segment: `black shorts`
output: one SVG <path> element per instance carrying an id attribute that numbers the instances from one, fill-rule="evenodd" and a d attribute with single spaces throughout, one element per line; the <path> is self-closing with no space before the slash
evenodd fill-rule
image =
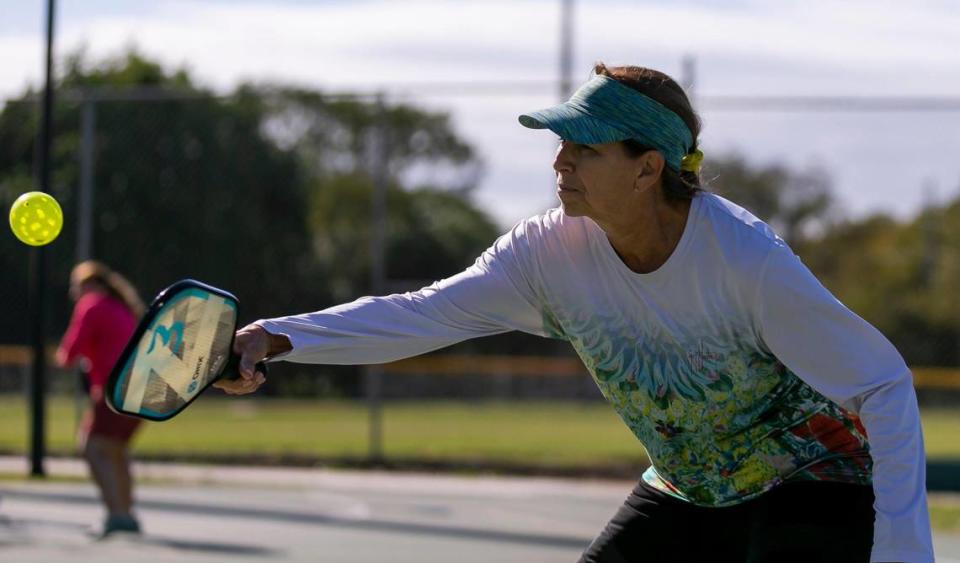
<path id="1" fill-rule="evenodd" d="M 719 508 L 700 507 L 680 500 L 661 492 L 641 481 L 602 532 L 583 554 L 580 563 L 670 562 L 827 563 L 868 563 L 873 543 L 874 497 L 871 486 L 813 481 L 782 484 L 757 498 L 735 506 Z"/>

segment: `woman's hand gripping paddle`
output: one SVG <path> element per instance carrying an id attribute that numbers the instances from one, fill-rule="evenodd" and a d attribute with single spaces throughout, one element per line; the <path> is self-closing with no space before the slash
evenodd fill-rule
<path id="1" fill-rule="evenodd" d="M 156 421 L 168 420 L 183 410 L 208 387 L 218 380 L 241 378 L 240 357 L 233 352 L 238 316 L 238 300 L 230 293 L 194 280 L 182 280 L 162 291 L 153 301 L 114 367 L 105 389 L 106 402 L 116 412 Z M 261 383 L 266 370 L 265 364 L 260 362 L 242 378 Z"/>

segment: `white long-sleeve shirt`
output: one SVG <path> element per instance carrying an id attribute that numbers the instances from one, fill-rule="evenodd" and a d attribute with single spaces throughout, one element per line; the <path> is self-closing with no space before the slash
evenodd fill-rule
<path id="1" fill-rule="evenodd" d="M 268 332 L 287 335 L 294 348 L 277 359 L 305 363 L 362 364 L 386 362 L 427 352 L 470 338 L 515 330 L 570 340 L 606 398 L 646 448 L 652 464 L 643 479 L 664 492 L 703 506 L 727 506 L 744 502 L 785 481 L 823 480 L 874 485 L 876 518 L 872 561 L 932 562 L 933 555 L 925 490 L 925 458 L 918 410 L 910 372 L 895 348 L 876 330 L 833 297 L 768 226 L 743 209 L 713 194 L 696 195 L 682 238 L 667 262 L 649 274 L 633 273 L 616 254 L 602 230 L 591 219 L 566 217 L 559 208 L 524 221 L 498 240 L 467 270 L 416 292 L 365 298 L 318 312 L 258 321 Z"/>

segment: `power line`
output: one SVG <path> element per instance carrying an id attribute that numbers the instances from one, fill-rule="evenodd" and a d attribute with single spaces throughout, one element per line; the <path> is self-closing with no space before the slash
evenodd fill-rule
<path id="1" fill-rule="evenodd" d="M 956 112 L 960 111 L 960 96 L 853 96 L 711 95 L 699 94 L 696 98 L 698 109 L 714 111 L 758 112 Z M 328 100 L 341 100 L 374 101 L 385 92 L 388 98 L 433 97 L 483 97 L 490 98 L 520 95 L 542 95 L 548 98 L 557 88 L 557 80 L 517 80 L 513 81 L 460 81 L 391 83 L 372 89 L 369 85 L 350 88 L 339 86 L 337 91 L 324 92 L 320 85 L 320 98 Z M 223 95 L 193 90 L 182 90 L 159 87 L 139 87 L 128 89 L 104 88 L 80 89 L 67 89 L 56 92 L 58 100 L 76 103 L 87 101 L 102 102 L 157 102 L 206 99 L 235 99 L 236 94 Z M 8 104 L 37 102 L 39 98 L 33 95 L 14 100 L 6 100 Z"/>
<path id="2" fill-rule="evenodd" d="M 949 112 L 960 111 L 960 97 L 936 96 L 740 96 L 728 95 L 726 96 L 699 96 L 698 101 L 701 109 L 705 108 L 717 111 L 741 111 L 754 112 L 773 111 L 832 112 Z"/>

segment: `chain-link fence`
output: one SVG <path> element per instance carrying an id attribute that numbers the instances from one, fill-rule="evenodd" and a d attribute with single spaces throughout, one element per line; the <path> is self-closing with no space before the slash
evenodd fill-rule
<path id="1" fill-rule="evenodd" d="M 367 294 L 412 289 L 466 267 L 509 223 L 554 205 L 552 162 L 555 139 L 517 126 L 517 114 L 554 103 L 555 90 L 549 83 L 413 85 L 376 95 L 331 95 L 303 90 L 249 86 L 225 98 L 170 88 L 60 92 L 56 108 L 52 191 L 64 207 L 66 229 L 49 250 L 47 339 L 56 344 L 70 315 L 67 276 L 77 260 L 99 258 L 132 280 L 147 300 L 175 280 L 191 277 L 230 290 L 241 299 L 241 321 L 317 309 Z M 811 219 L 794 247 L 837 297 L 889 335 L 915 369 L 923 404 L 942 406 L 955 400 L 960 377 L 960 307 L 954 288 L 960 283 L 960 171 L 943 165 L 942 155 L 959 152 L 960 136 L 940 124 L 960 111 L 960 101 L 949 99 L 781 98 L 702 97 L 696 97 L 706 124 L 702 147 L 718 163 L 738 153 L 761 172 L 780 162 L 787 171 L 816 171 L 832 188 L 831 204 Z M 602 398 L 565 343 L 511 333 L 461 344 L 419 360 L 387 366 L 384 377 L 348 367 L 280 365 L 265 392 L 266 396 L 354 400 L 374 397 L 372 413 L 381 410 L 380 400 L 567 400 L 590 405 Z M 5 105 L 0 130 L 12 142 L 0 149 L 0 193 L 7 204 L 30 187 L 36 103 L 17 99 Z M 8 236 L 0 242 L 6 315 L 0 320 L 0 342 L 8 347 L 28 345 L 28 250 Z M 893 193 L 927 190 L 922 210 L 880 218 L 864 218 L 872 199 L 888 201 Z M 4 393 L 19 393 L 27 375 L 23 353 L 7 347 L 0 379 Z M 890 158 L 906 138 L 922 156 L 885 175 L 875 169 Z M 52 395 L 70 399 L 77 390 L 77 373 L 51 368 Z M 787 183 L 773 185 L 785 202 L 778 212 L 807 201 Z M 390 450 L 389 420 L 384 443 L 372 451 Z M 852 198 L 850 186 L 871 186 Z"/>

